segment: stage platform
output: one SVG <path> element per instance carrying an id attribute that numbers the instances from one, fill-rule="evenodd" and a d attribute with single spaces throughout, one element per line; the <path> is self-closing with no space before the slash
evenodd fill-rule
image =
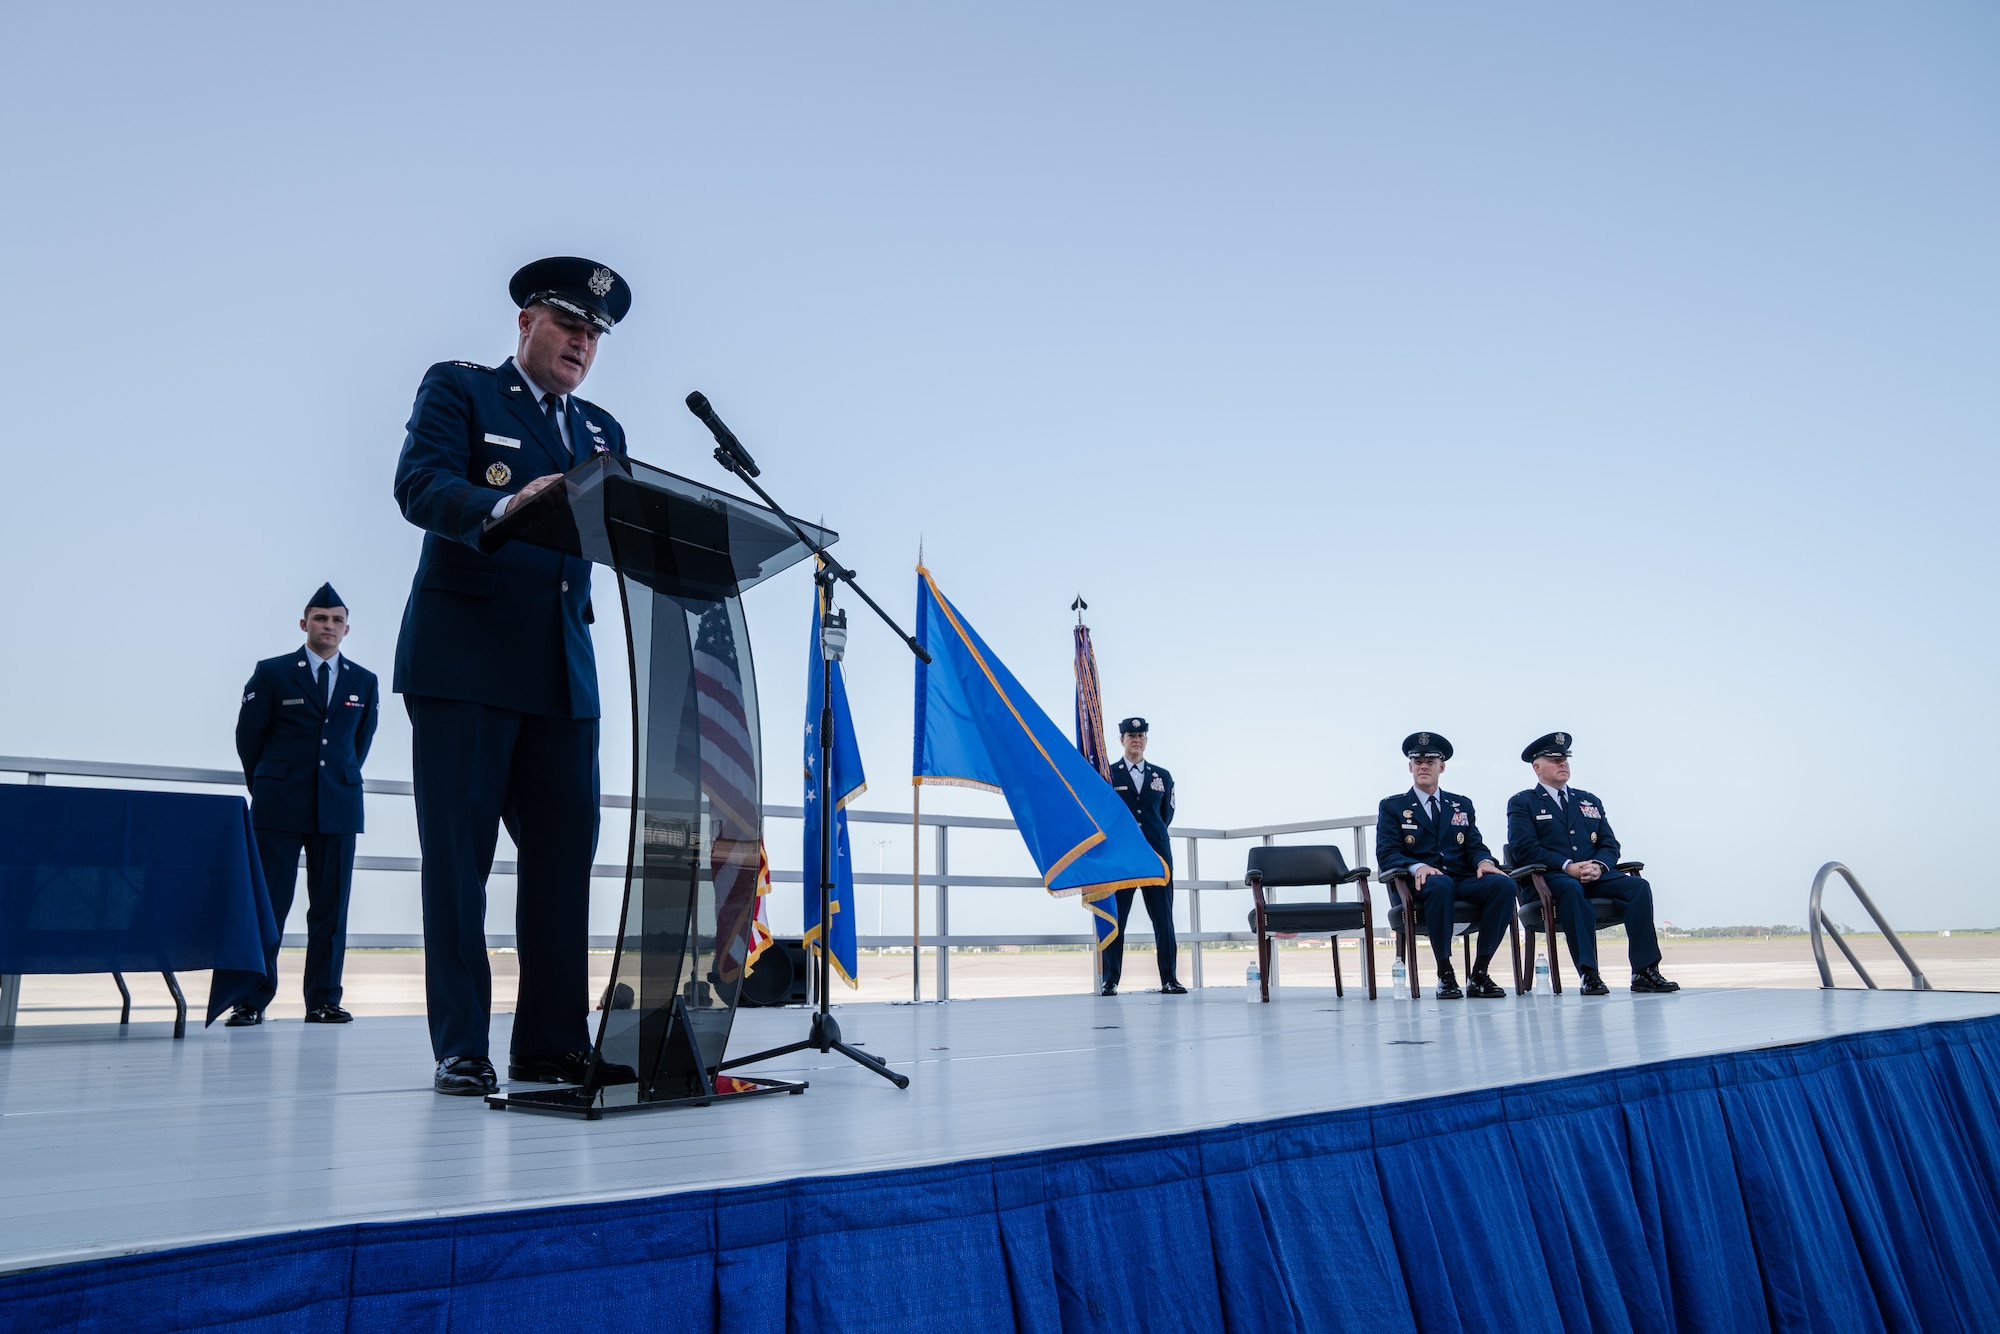
<path id="1" fill-rule="evenodd" d="M 1999 1035 L 2000 994 L 1696 989 L 1670 997 L 1531 997 L 1482 1002 L 1336 1000 L 1330 989 L 1282 988 L 1271 1006 L 1246 1004 L 1241 989 L 1213 989 L 1174 999 L 1154 993 L 840 1007 L 846 1035 L 912 1077 L 906 1093 L 835 1057 L 788 1057 L 756 1072 L 811 1081 L 806 1094 L 586 1122 L 490 1109 L 480 1100 L 437 1097 L 421 1018 L 364 1018 L 345 1028 L 278 1021 L 257 1029 L 193 1031 L 175 1043 L 164 1024 L 28 1027 L 0 1048 L 0 1274 L 0 1326 L 11 1302 L 58 1293 L 60 1275 L 21 1271 L 324 1229 L 548 1210 L 703 1193 L 705 1210 L 739 1188 L 816 1178 L 884 1178 L 908 1170 L 1079 1151 L 1252 1125 L 1504 1090 L 1670 1063 L 1917 1027 Z M 739 1016 L 732 1053 L 803 1036 L 806 1012 L 764 1009 Z M 1487 1203 L 1467 1207 L 1502 1226 L 1509 1211 Z M 76 1272 L 134 1274 L 127 1263 Z"/>

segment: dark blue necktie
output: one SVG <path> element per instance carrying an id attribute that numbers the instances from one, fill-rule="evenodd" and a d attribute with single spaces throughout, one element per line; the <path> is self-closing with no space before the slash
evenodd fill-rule
<path id="1" fill-rule="evenodd" d="M 552 393 L 545 393 L 543 400 L 551 425 L 556 431 L 559 443 L 568 448 L 561 429 L 560 418 L 563 410 L 561 398 Z M 569 455 L 571 463 L 575 460 L 572 450 Z"/>

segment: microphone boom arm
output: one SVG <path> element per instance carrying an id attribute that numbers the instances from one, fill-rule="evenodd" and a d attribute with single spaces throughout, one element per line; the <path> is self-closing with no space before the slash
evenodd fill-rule
<path id="1" fill-rule="evenodd" d="M 897 635 L 922 663 L 932 663 L 932 654 L 913 636 L 906 632 L 858 583 L 855 573 L 834 557 L 770 496 L 745 466 L 745 460 L 719 442 L 714 452 L 716 461 L 743 481 L 791 530 L 820 560 L 823 569 L 816 577 L 829 584 L 835 580 L 845 582 L 891 631 Z"/>

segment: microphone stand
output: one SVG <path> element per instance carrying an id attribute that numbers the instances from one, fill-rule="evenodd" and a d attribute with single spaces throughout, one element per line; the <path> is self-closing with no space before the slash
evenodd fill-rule
<path id="1" fill-rule="evenodd" d="M 719 444 L 714 455 L 719 464 L 745 482 L 819 559 L 814 581 L 825 597 L 825 614 L 821 617 L 822 705 L 819 722 L 820 752 L 818 794 L 820 825 L 819 921 L 821 925 L 816 980 L 818 1004 L 806 1039 L 723 1062 L 715 1068 L 721 1071 L 810 1049 L 823 1053 L 836 1052 L 894 1083 L 900 1089 L 908 1089 L 909 1079 L 875 1057 L 844 1042 L 837 1020 L 830 1014 L 834 824 L 830 786 L 833 755 L 832 665 L 845 655 L 846 613 L 833 611 L 832 596 L 836 581 L 845 581 L 922 662 L 929 664 L 932 656 L 861 588 L 853 571 L 841 564 L 772 498 L 735 453 Z M 913 955 L 913 969 L 921 960 Z"/>

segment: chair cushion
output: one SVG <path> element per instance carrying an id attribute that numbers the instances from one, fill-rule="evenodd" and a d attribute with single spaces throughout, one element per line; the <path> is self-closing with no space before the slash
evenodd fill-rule
<path id="1" fill-rule="evenodd" d="M 1266 910 L 1266 930 L 1303 933 L 1332 932 L 1360 929 L 1364 924 L 1362 904 L 1339 902 L 1269 904 Z M 1256 930 L 1256 912 L 1254 908 L 1248 914 L 1252 930 Z"/>
<path id="2" fill-rule="evenodd" d="M 1455 927 L 1469 927 L 1480 922 L 1481 906 L 1469 900 L 1457 899 L 1454 903 L 1453 920 Z M 1392 897 L 1388 913 L 1388 923 L 1392 930 L 1400 928 L 1403 914 L 1400 896 Z"/>
<path id="3" fill-rule="evenodd" d="M 1623 904 L 1613 900 L 1589 898 L 1596 919 L 1595 924 L 1598 929 L 1622 923 L 1624 919 Z M 1538 898 L 1531 896 L 1522 907 L 1520 914 L 1521 925 L 1528 929 L 1540 931 L 1544 929 L 1541 906 Z"/>

